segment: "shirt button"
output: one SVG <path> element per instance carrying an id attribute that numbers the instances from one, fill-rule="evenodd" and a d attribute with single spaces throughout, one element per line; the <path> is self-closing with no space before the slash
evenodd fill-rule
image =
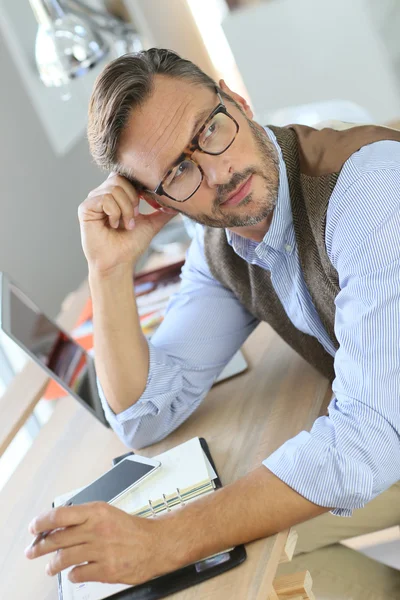
<path id="1" fill-rule="evenodd" d="M 285 248 L 286 252 L 290 253 L 292 250 L 292 246 L 289 244 L 285 244 Z"/>

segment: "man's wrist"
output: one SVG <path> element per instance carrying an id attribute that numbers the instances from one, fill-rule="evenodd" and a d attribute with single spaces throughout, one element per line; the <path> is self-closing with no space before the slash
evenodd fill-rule
<path id="1" fill-rule="evenodd" d="M 170 563 L 171 570 L 175 570 L 203 559 L 220 550 L 225 550 L 226 548 L 220 534 L 216 532 L 212 523 L 214 519 L 216 506 L 211 503 L 203 506 L 201 500 L 191 502 L 184 507 L 178 508 L 169 513 L 161 514 L 155 521 L 159 526 L 158 539 L 161 540 L 160 546 L 166 549 L 166 554 Z M 209 534 L 209 528 L 213 530 L 218 540 L 218 548 L 210 547 L 211 536 Z M 214 494 L 209 495 L 215 500 Z"/>
<path id="2" fill-rule="evenodd" d="M 158 517 L 160 527 L 159 538 L 176 569 L 237 545 L 272 535 L 303 521 L 327 512 L 329 508 L 318 506 L 307 500 L 284 483 L 264 466 L 260 466 L 248 475 L 225 487 L 188 504 L 184 507 Z"/>
<path id="3" fill-rule="evenodd" d="M 98 283 L 111 283 L 128 277 L 133 280 L 134 265 L 127 263 L 121 263 L 109 269 L 105 270 L 99 270 L 94 266 L 89 264 L 88 268 L 88 272 L 89 282 Z"/>
<path id="4" fill-rule="evenodd" d="M 159 555 L 162 559 L 157 560 L 158 565 L 163 572 L 167 573 L 175 571 L 189 564 L 192 562 L 188 556 L 188 552 L 186 536 L 180 531 L 181 520 L 178 509 L 171 513 L 160 515 L 154 519 L 150 518 L 153 531 L 152 536 L 155 541 L 155 545 L 161 550 Z"/>

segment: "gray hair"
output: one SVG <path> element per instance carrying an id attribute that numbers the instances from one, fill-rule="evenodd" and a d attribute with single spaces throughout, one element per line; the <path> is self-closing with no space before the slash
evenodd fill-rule
<path id="1" fill-rule="evenodd" d="M 108 170 L 118 170 L 118 149 L 122 133 L 134 108 L 141 106 L 152 93 L 154 85 L 154 75 L 160 74 L 175 78 L 187 80 L 195 85 L 204 86 L 215 91 L 217 86 L 213 79 L 206 74 L 196 65 L 190 61 L 182 58 L 176 53 L 167 49 L 152 48 L 138 53 L 127 54 L 109 63 L 100 74 L 96 80 L 89 104 L 88 125 L 87 133 L 91 154 L 98 165 Z M 233 102 L 232 98 L 221 91 L 221 95 Z"/>

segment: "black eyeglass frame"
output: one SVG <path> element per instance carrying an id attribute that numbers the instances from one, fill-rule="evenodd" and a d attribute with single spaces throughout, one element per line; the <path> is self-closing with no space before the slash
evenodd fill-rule
<path id="1" fill-rule="evenodd" d="M 159 196 L 163 195 L 178 203 L 186 202 L 188 200 L 197 192 L 201 185 L 204 177 L 204 173 L 200 165 L 197 164 L 192 158 L 193 153 L 197 150 L 204 153 L 215 156 L 221 155 L 223 153 L 232 145 L 236 138 L 239 131 L 239 125 L 236 120 L 228 111 L 217 88 L 215 88 L 219 100 L 219 104 L 215 107 L 209 116 L 182 153 L 174 163 L 158 185 L 154 190 L 144 189 L 142 191 L 151 193 Z M 200 182 L 196 188 L 188 197 L 183 200 L 178 200 L 169 195 L 164 189 L 163 185 L 165 181 L 177 165 L 185 160 L 190 160 L 196 165 L 200 172 L 201 176 Z M 223 113 L 235 123 L 236 127 L 236 132 L 231 142 L 220 152 L 210 152 L 202 149 L 199 143 L 199 138 L 209 123 L 218 113 Z"/>

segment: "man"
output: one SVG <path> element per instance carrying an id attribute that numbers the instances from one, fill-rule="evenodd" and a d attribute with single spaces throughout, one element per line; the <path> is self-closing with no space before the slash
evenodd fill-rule
<path id="1" fill-rule="evenodd" d="M 342 132 L 304 128 L 263 128 L 253 121 L 249 104 L 221 81 L 219 87 L 191 63 L 166 50 L 154 49 L 123 57 L 108 65 L 97 80 L 90 104 L 88 135 L 92 154 L 97 163 L 112 173 L 79 207 L 82 244 L 87 259 L 94 314 L 96 364 L 104 408 L 111 425 L 128 446 L 139 448 L 164 438 L 196 409 L 219 373 L 261 319 L 269 322 L 301 355 L 334 380 L 335 397 L 329 407 L 329 416 L 317 419 L 310 433 L 303 432 L 282 446 L 250 474 L 209 497 L 156 520 L 133 518 L 103 503 L 57 509 L 37 518 L 31 525 L 31 533 L 59 528 L 27 554 L 31 558 L 60 549 L 49 561 L 50 575 L 76 564 L 69 577 L 75 582 L 93 580 L 136 584 L 223 549 L 268 535 L 329 512 L 347 518 L 400 480 L 400 318 L 400 132 L 381 127 L 364 127 Z M 151 343 L 147 343 L 140 328 L 132 284 L 132 270 L 156 233 L 179 211 L 199 223 L 183 272 L 181 289 Z M 385 509 L 384 527 L 400 522 L 400 489 L 393 486 L 389 491 L 398 501 Z M 148 216 L 139 214 L 140 196 L 157 210 Z M 327 514 L 328 523 L 347 521 Z M 329 543 L 348 536 L 334 533 Z"/>

